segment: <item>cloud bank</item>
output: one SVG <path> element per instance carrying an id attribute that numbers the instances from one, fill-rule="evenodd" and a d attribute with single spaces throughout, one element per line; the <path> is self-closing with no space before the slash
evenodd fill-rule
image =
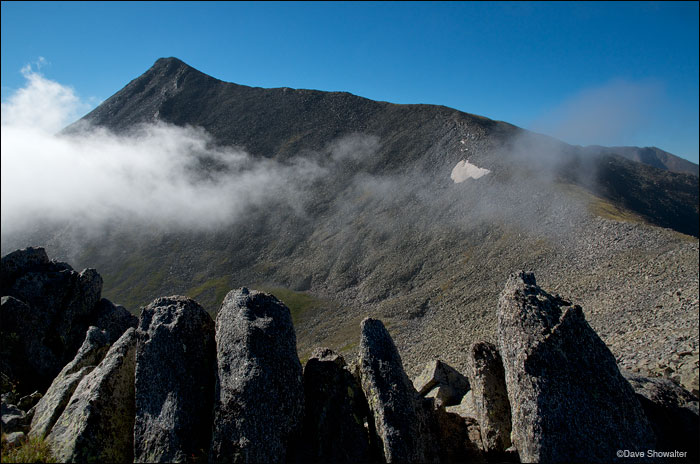
<path id="1" fill-rule="evenodd" d="M 69 88 L 49 80 L 29 68 L 24 70 L 27 85 L 2 104 L 2 201 L 1 214 L 3 247 L 26 241 L 33 231 L 48 231 L 53 236 L 61 235 L 58 227 L 67 227 L 63 240 L 74 242 L 77 247 L 87 238 L 104 237 L 104 232 L 124 232 L 135 236 L 168 232 L 219 232 L 239 221 L 258 221 L 261 210 L 279 229 L 302 223 L 313 233 L 316 218 L 341 232 L 350 241 L 356 238 L 350 225 L 359 224 L 379 236 L 421 234 L 435 228 L 470 230 L 483 221 L 518 224 L 523 230 L 552 232 L 543 217 L 550 217 L 562 222 L 569 207 L 550 195 L 539 195 L 552 185 L 562 144 L 550 138 L 524 135 L 513 140 L 504 156 L 476 156 L 456 163 L 444 154 L 435 155 L 449 163 L 439 180 L 419 166 L 381 175 L 371 166 L 383 142 L 369 134 L 350 134 L 332 141 L 320 152 L 305 152 L 284 161 L 251 156 L 241 148 L 220 146 L 201 128 L 172 126 L 163 123 L 140 126 L 126 135 L 116 135 L 103 128 L 85 128 L 83 132 L 66 134 L 58 132 L 85 112 L 88 105 Z M 495 163 L 502 163 L 500 176 L 486 175 Z M 312 221 L 285 221 L 291 215 Z M 435 150 L 453 150 L 436 142 Z M 480 166 L 490 158 L 489 170 Z"/>
<path id="2" fill-rule="evenodd" d="M 282 202 L 291 209 L 301 209 L 297 186 L 322 174 L 323 167 L 302 158 L 286 164 L 264 159 L 253 160 L 244 150 L 217 146 L 204 130 L 160 124 L 143 126 L 126 136 L 113 134 L 102 128 L 89 128 L 77 134 L 66 135 L 56 133 L 86 111 L 89 105 L 78 97 L 72 89 L 47 79 L 29 66 L 22 70 L 27 84 L 2 104 L 1 215 L 3 235 L 17 233 L 32 227 L 38 222 L 69 222 L 93 230 L 125 222 L 163 229 L 182 228 L 204 230 L 232 223 L 251 206 L 270 201 Z"/>

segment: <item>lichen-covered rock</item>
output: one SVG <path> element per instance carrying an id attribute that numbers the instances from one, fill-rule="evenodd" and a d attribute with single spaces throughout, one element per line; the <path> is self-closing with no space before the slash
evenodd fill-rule
<path id="1" fill-rule="evenodd" d="M 433 360 L 428 363 L 421 374 L 413 380 L 413 384 L 418 393 L 427 397 L 434 397 L 438 403 L 444 406 L 452 406 L 458 404 L 464 395 L 470 388 L 468 378 L 455 369 L 440 360 Z"/>
<path id="2" fill-rule="evenodd" d="M 625 376 L 634 389 L 657 437 L 657 450 L 673 450 L 684 451 L 688 453 L 686 457 L 692 462 L 697 462 L 699 456 L 700 418 L 698 412 L 698 399 L 682 387 L 667 379 L 657 378 L 649 378 L 625 372 Z"/>
<path id="3" fill-rule="evenodd" d="M 616 450 L 641 450 L 654 449 L 655 441 L 653 431 L 631 386 L 622 376 L 610 351 L 585 320 L 581 308 L 541 290 L 536 284 L 534 275 L 522 272 L 510 276 L 499 299 L 498 310 L 498 339 L 505 372 L 509 399 L 512 411 L 512 440 L 523 462 L 611 462 L 617 459 Z"/>
<path id="4" fill-rule="evenodd" d="M 102 361 L 81 380 L 65 409 L 45 439 L 60 462 L 133 462 L 134 386 L 135 356 L 137 343 L 135 329 L 130 328 L 109 350 Z"/>
<path id="5" fill-rule="evenodd" d="M 511 411 L 506 384 L 505 374 L 501 357 L 495 345 L 487 342 L 477 342 L 470 348 L 468 360 L 468 377 L 471 385 L 472 399 L 476 413 L 475 417 L 479 423 L 483 449 L 486 453 L 502 453 L 511 446 Z"/>
<path id="6" fill-rule="evenodd" d="M 211 443 L 210 460 L 214 462 L 238 462 L 245 463 L 268 462 L 284 462 L 291 458 L 290 447 L 298 445 L 304 408 L 304 396 L 302 380 L 302 368 L 296 352 L 296 337 L 289 309 L 272 295 L 243 288 L 227 293 L 216 318 L 217 370 L 213 435 Z"/>
<path id="7" fill-rule="evenodd" d="M 437 444 L 430 429 L 430 418 L 424 414 L 422 400 L 404 370 L 401 359 L 391 337 L 381 321 L 367 317 L 361 324 L 361 338 L 359 350 L 359 373 L 362 387 L 373 415 L 377 435 L 381 444 L 386 462 L 433 462 L 439 459 Z"/>
<path id="8" fill-rule="evenodd" d="M 138 328 L 138 344 L 136 357 L 135 390 L 134 461 L 139 462 L 183 462 L 193 457 L 199 459 L 205 458 L 210 439 L 216 362 L 216 347 L 214 337 L 214 322 L 205 310 L 194 300 L 181 296 L 157 298 L 142 310 Z"/>
<path id="9" fill-rule="evenodd" d="M 369 436 L 364 424 L 370 413 L 361 388 L 353 376 L 347 369 L 343 357 L 327 348 L 319 348 L 314 351 L 304 367 L 304 378 L 305 409 L 303 425 L 304 461 L 319 462 L 370 462 Z"/>
<path id="10" fill-rule="evenodd" d="M 56 421 L 60 416 L 68 403 L 82 378 L 89 373 L 102 361 L 110 346 L 110 337 L 106 332 L 94 327 L 90 327 L 87 332 L 83 344 L 73 360 L 65 366 L 54 380 L 44 396 L 37 403 L 31 423 L 29 436 L 43 438 L 50 432 Z"/>

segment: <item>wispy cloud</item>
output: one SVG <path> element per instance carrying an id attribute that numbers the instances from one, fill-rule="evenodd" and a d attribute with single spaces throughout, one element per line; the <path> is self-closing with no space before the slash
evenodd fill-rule
<path id="1" fill-rule="evenodd" d="M 617 79 L 597 87 L 584 89 L 564 101 L 533 122 L 530 129 L 551 135 L 570 143 L 582 145 L 621 145 L 632 136 L 647 128 L 654 119 L 654 112 L 664 100 L 664 88 L 660 83 L 652 81 L 632 81 Z"/>

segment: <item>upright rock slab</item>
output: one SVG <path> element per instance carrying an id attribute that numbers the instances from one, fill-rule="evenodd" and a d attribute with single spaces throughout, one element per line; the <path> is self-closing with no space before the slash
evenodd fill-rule
<path id="1" fill-rule="evenodd" d="M 54 380 L 44 396 L 37 403 L 31 425 L 29 436 L 43 438 L 49 433 L 71 398 L 80 381 L 102 361 L 110 346 L 110 339 L 108 334 L 95 327 L 89 327 L 84 341 L 75 358 L 65 366 Z"/>
<path id="2" fill-rule="evenodd" d="M 314 462 L 370 462 L 369 435 L 363 424 L 369 415 L 367 403 L 361 388 L 353 376 L 347 369 L 343 357 L 329 349 L 319 348 L 314 351 L 304 367 L 304 380 L 305 410 L 302 442 L 307 450 L 303 460 Z"/>
<path id="3" fill-rule="evenodd" d="M 136 355 L 135 388 L 134 462 L 183 462 L 187 460 L 206 458 L 210 438 L 216 362 L 216 349 L 214 337 L 214 322 L 205 310 L 194 300 L 181 296 L 172 296 L 157 299 L 143 309 L 137 330 L 138 344 Z"/>
<path id="4" fill-rule="evenodd" d="M 359 374 L 363 390 L 374 418 L 376 432 L 381 443 L 386 462 L 433 462 L 439 458 L 435 442 L 432 437 L 430 419 L 425 417 L 422 401 L 403 368 L 401 359 L 391 337 L 381 321 L 367 317 L 361 324 L 361 340 L 359 350 Z"/>
<path id="5" fill-rule="evenodd" d="M 296 337 L 289 309 L 272 295 L 241 288 L 227 294 L 218 313 L 216 323 L 217 369 L 213 434 L 211 443 L 210 460 L 216 462 L 254 463 L 261 462 L 275 463 L 284 462 L 289 458 L 288 449 L 299 439 L 304 407 L 304 394 L 302 380 L 302 368 L 296 352 Z"/>
<path id="6" fill-rule="evenodd" d="M 66 408 L 56 422 L 46 439 L 57 459 L 61 462 L 133 462 L 134 386 L 135 357 L 136 349 L 136 332 L 131 327 L 109 350 L 100 364 L 81 380 Z"/>
<path id="7" fill-rule="evenodd" d="M 468 359 L 468 375 L 470 383 L 476 418 L 479 423 L 483 450 L 488 453 L 502 453 L 511 446 L 511 411 L 506 384 L 505 374 L 501 357 L 495 345 L 487 342 L 478 342 L 471 347 Z"/>
<path id="8" fill-rule="evenodd" d="M 510 276 L 499 299 L 498 310 L 498 340 L 505 371 L 509 399 L 512 410 L 512 440 L 523 462 L 615 462 L 617 450 L 641 450 L 654 449 L 655 441 L 652 430 L 630 384 L 623 378 L 610 351 L 585 320 L 581 308 L 538 288 L 533 274 L 521 272 Z"/>

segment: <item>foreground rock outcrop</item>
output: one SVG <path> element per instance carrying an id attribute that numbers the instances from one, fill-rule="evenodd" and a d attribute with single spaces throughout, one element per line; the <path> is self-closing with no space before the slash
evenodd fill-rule
<path id="1" fill-rule="evenodd" d="M 538 287 L 533 274 L 521 272 L 510 276 L 500 297 L 498 305 L 498 333 L 499 349 L 503 359 L 509 399 L 512 411 L 512 440 L 523 462 L 608 462 L 616 460 L 616 450 L 654 450 L 655 438 L 648 420 L 630 384 L 623 378 L 610 351 L 586 322 L 581 309 L 557 296 L 552 296 Z"/>
<path id="2" fill-rule="evenodd" d="M 54 380 L 44 396 L 37 404 L 31 424 L 30 437 L 44 438 L 50 431 L 70 400 L 80 381 L 102 361 L 110 346 L 110 339 L 106 331 L 102 331 L 93 326 L 88 329 L 84 342 L 73 360 L 65 366 Z"/>
<path id="3" fill-rule="evenodd" d="M 506 384 L 505 374 L 501 357 L 495 345 L 487 342 L 478 342 L 471 347 L 469 355 L 469 364 L 468 377 L 470 381 L 475 417 L 480 425 L 480 436 L 483 450 L 488 453 L 504 453 L 511 445 L 511 411 Z"/>
<path id="4" fill-rule="evenodd" d="M 181 296 L 172 296 L 157 299 L 143 309 L 136 334 L 138 339 L 136 354 L 135 379 L 134 383 L 135 395 L 134 451 L 133 458 L 136 462 L 183 462 L 192 458 L 205 459 L 211 435 L 214 382 L 216 367 L 216 348 L 214 336 L 214 322 L 206 311 L 194 300 Z"/>
<path id="5" fill-rule="evenodd" d="M 57 459 L 62 462 L 133 462 L 134 398 L 134 385 L 135 357 L 137 342 L 135 329 L 129 328 L 109 350 L 100 364 L 96 367 L 81 380 L 70 401 L 47 437 L 47 441 Z"/>
<path id="6" fill-rule="evenodd" d="M 371 418 L 365 397 L 360 386 L 347 368 L 343 357 L 329 349 L 319 348 L 312 353 L 304 368 L 304 384 L 305 408 L 303 434 L 302 440 L 305 446 L 303 460 L 314 462 L 368 462 L 376 457 L 370 447 L 370 434 L 374 433 L 374 424 Z M 372 428 L 370 432 L 363 425 L 367 422 Z"/>
<path id="7" fill-rule="evenodd" d="M 86 269 L 78 273 L 68 264 L 49 259 L 44 249 L 31 247 L 10 253 L 1 259 L 0 269 L 2 277 L 1 332 L 3 342 L 0 363 L 3 379 L 20 391 L 28 393 L 36 390 L 45 391 L 59 372 L 75 355 L 82 343 L 89 325 L 109 330 L 114 341 L 128 328 L 136 325 L 136 318 L 120 307 L 116 307 L 106 300 L 101 300 L 102 278 L 94 269 Z"/>
<path id="8" fill-rule="evenodd" d="M 58 338 L 67 340 L 86 320 L 98 323 L 85 331 L 81 347 L 55 378 L 45 395 L 2 393 L 3 444 L 19 447 L 29 437 L 45 438 L 58 460 L 76 462 L 345 462 L 614 462 L 618 450 L 677 450 L 680 457 L 698 460 L 698 399 L 673 381 L 620 373 L 610 351 L 586 322 L 580 308 L 539 288 L 532 274 L 521 273 L 510 276 L 498 302 L 499 346 L 479 341 L 467 350 L 467 368 L 464 374 L 436 359 L 411 384 L 395 344 L 381 321 L 369 318 L 362 321 L 358 358 L 349 368 L 341 356 L 329 349 L 316 349 L 303 370 L 297 355 L 296 336 L 289 309 L 272 295 L 242 288 L 228 293 L 214 322 L 196 301 L 180 296 L 160 298 L 143 308 L 137 327 L 121 332 L 135 320 L 126 310 L 102 298 L 88 310 L 76 310 L 97 296 L 91 293 L 83 303 L 68 297 L 50 318 L 57 324 L 46 326 L 45 312 L 57 295 L 79 295 L 78 291 L 53 287 L 68 282 L 96 282 L 96 273 L 77 274 L 68 269 L 47 271 L 40 266 L 54 266 L 39 249 L 28 249 L 2 262 L 15 293 L 3 297 L 3 331 L 6 317 L 15 331 L 3 353 L 16 356 L 2 366 L 10 375 L 22 371 L 15 357 L 23 352 L 58 360 L 44 335 L 31 333 L 31 323 L 56 331 Z M 64 272 L 58 279 L 30 273 Z M 32 292 L 29 282 L 34 282 L 41 291 Z M 30 324 L 20 331 L 20 320 Z"/>
<path id="9" fill-rule="evenodd" d="M 213 429 L 209 459 L 214 462 L 238 462 L 242 463 L 281 462 L 291 458 L 295 451 L 291 447 L 299 445 L 304 405 L 302 367 L 296 352 L 296 338 L 289 309 L 272 295 L 241 288 L 227 294 L 218 313 L 216 323 L 217 369 Z"/>
<path id="10" fill-rule="evenodd" d="M 381 321 L 368 318 L 362 321 L 358 369 L 362 387 L 374 418 L 375 429 L 381 444 L 386 462 L 434 462 L 438 460 L 438 452 L 437 445 L 431 433 L 431 425 L 425 415 L 431 410 L 425 407 L 404 370 L 400 356 L 388 332 Z"/>

